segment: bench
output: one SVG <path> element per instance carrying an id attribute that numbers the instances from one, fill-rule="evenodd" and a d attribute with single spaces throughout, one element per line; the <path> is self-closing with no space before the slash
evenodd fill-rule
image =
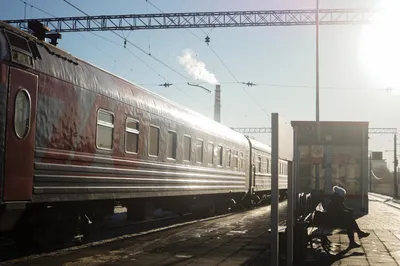
<path id="1" fill-rule="evenodd" d="M 326 210 L 325 210 L 320 202 L 315 208 L 314 206 L 312 197 L 310 193 L 299 193 L 296 198 L 296 208 L 294 230 L 294 257 L 296 261 L 302 260 L 307 252 L 307 248 L 310 247 L 314 249 L 313 243 L 318 239 L 324 251 L 329 255 L 336 255 L 331 253 L 332 242 L 327 238 L 329 236 L 346 232 L 345 230 L 337 228 L 332 228 L 325 225 Z M 281 252 L 280 256 L 284 256 L 286 249 L 286 238 L 287 228 L 285 224 L 280 224 L 278 228 L 280 252 Z M 271 228 L 267 231 L 271 234 Z"/>
<path id="2" fill-rule="evenodd" d="M 341 234 L 346 233 L 346 229 L 332 227 L 326 225 L 326 215 L 327 213 L 320 202 L 315 209 L 311 216 L 309 225 L 307 229 L 308 243 L 312 249 L 313 247 L 313 243 L 317 238 L 320 242 L 321 246 L 326 253 L 330 255 L 335 255 L 331 253 L 332 242 L 327 237 L 337 234 Z"/>

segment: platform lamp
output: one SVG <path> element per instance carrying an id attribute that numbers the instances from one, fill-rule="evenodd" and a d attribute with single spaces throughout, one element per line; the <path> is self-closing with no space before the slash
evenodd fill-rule
<path id="1" fill-rule="evenodd" d="M 320 125 L 319 104 L 319 0 L 316 0 L 316 14 L 315 18 L 316 28 L 316 126 L 317 142 L 318 146 L 320 143 Z M 315 170 L 316 178 L 316 184 L 317 188 L 316 190 L 317 196 L 319 193 L 319 178 L 320 180 L 319 171 L 320 173 L 318 164 Z"/>

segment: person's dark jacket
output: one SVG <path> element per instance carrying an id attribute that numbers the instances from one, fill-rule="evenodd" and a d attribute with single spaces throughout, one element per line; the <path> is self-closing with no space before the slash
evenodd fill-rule
<path id="1" fill-rule="evenodd" d="M 344 203 L 344 198 L 341 196 L 335 193 L 334 192 L 331 196 L 331 200 L 328 205 L 327 208 L 327 212 L 331 214 L 336 214 L 344 211 L 347 209 Z"/>
<path id="2" fill-rule="evenodd" d="M 346 222 L 349 218 L 353 216 L 353 210 L 349 208 L 346 207 L 344 203 L 345 199 L 341 196 L 335 193 L 331 195 L 331 200 L 328 205 L 327 208 L 327 212 L 326 223 L 332 226 L 337 227 L 341 227 L 345 226 Z"/>

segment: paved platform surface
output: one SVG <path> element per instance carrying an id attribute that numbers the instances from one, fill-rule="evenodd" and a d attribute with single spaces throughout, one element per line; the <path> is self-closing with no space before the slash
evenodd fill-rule
<path id="1" fill-rule="evenodd" d="M 72 251 L 56 253 L 50 256 L 32 259 L 18 262 L 17 265 L 64 265 L 68 266 L 83 265 L 208 265 L 258 265 L 269 266 L 269 259 L 270 235 L 267 231 L 270 227 L 270 206 L 256 209 L 231 215 L 228 217 L 216 219 L 127 239 Z M 370 214 L 356 220 L 362 229 L 372 234 L 360 241 L 356 236 L 356 241 L 363 246 L 347 251 L 348 243 L 347 235 L 341 234 L 328 237 L 336 245 L 334 250 L 340 254 L 336 256 L 329 256 L 319 250 L 313 251 L 309 250 L 305 263 L 295 265 L 346 265 L 350 266 L 367 265 L 400 265 L 400 204 L 394 202 L 387 199 L 370 195 Z M 284 220 L 286 216 L 286 203 L 280 203 L 280 209 L 281 215 L 280 220 Z"/>
<path id="2" fill-rule="evenodd" d="M 266 206 L 244 212 L 236 213 L 226 217 L 207 221 L 123 240 L 116 241 L 98 246 L 85 248 L 69 252 L 62 252 L 45 257 L 20 262 L 16 265 L 64 265 L 68 266 L 85 265 L 185 265 L 267 265 L 268 259 L 270 218 L 270 206 Z M 279 219 L 283 221 L 286 217 L 286 202 L 281 202 L 279 209 L 281 214 Z"/>
<path id="3" fill-rule="evenodd" d="M 346 234 L 342 234 L 330 236 L 329 240 L 338 245 L 333 250 L 340 253 L 335 256 L 327 256 L 321 250 L 317 250 L 311 257 L 310 253 L 305 265 L 341 265 L 345 266 L 368 265 L 386 265 L 384 266 L 400 265 L 400 205 L 393 202 L 388 203 L 386 198 L 375 197 L 370 195 L 370 206 L 369 215 L 356 219 L 361 229 L 370 233 L 369 237 L 359 240 L 356 234 L 356 240 L 362 247 L 346 250 L 349 242 Z"/>

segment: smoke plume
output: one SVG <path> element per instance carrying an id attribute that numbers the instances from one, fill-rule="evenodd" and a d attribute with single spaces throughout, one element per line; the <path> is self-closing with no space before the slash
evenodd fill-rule
<path id="1" fill-rule="evenodd" d="M 187 49 L 183 51 L 183 55 L 182 56 L 178 56 L 179 63 L 185 67 L 185 69 L 189 75 L 195 79 L 204 81 L 213 85 L 217 84 L 218 82 L 214 74 L 210 73 L 206 68 L 206 67 L 205 63 L 200 61 L 195 58 L 195 54 L 191 49 Z"/>

